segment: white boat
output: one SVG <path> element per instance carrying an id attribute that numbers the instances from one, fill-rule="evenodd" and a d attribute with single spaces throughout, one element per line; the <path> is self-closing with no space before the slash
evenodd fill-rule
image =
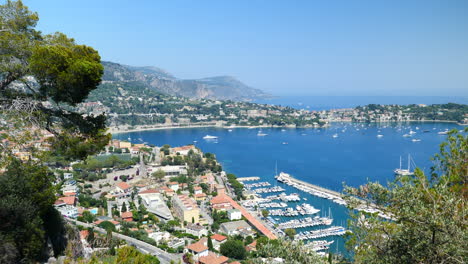
<path id="1" fill-rule="evenodd" d="M 257 136 L 266 136 L 269 135 L 260 131 L 257 133 Z"/>
<path id="2" fill-rule="evenodd" d="M 408 134 L 404 134 L 403 137 L 410 137 L 412 136 Z"/>
<path id="3" fill-rule="evenodd" d="M 228 129 L 228 132 L 232 132 L 233 130 L 232 129 Z"/>
<path id="4" fill-rule="evenodd" d="M 402 169 L 402 160 L 400 155 L 400 168 L 394 170 L 395 174 L 398 175 L 404 176 L 413 175 L 414 173 L 410 171 L 410 167 L 411 157 L 412 156 L 408 155 L 408 168 L 406 169 Z"/>
<path id="5" fill-rule="evenodd" d="M 422 140 L 420 139 L 412 139 L 412 142 L 420 142 Z"/>
<path id="6" fill-rule="evenodd" d="M 416 132 L 412 130 L 410 130 L 409 134 L 411 135 L 416 134 Z"/>
<path id="7" fill-rule="evenodd" d="M 338 134 L 335 134 L 331 137 L 336 138 L 338 137 Z"/>
<path id="8" fill-rule="evenodd" d="M 287 142 L 282 142 L 283 145 L 287 145 L 289 143 Z"/>
<path id="9" fill-rule="evenodd" d="M 378 134 L 377 136 L 378 138 L 382 138 L 384 136 L 382 134 Z"/>
<path id="10" fill-rule="evenodd" d="M 439 135 L 444 135 L 449 134 L 447 133 L 449 132 L 447 128 L 445 131 L 438 132 Z"/>
<path id="11" fill-rule="evenodd" d="M 215 136 L 207 135 L 202 138 L 204 139 L 216 139 L 219 137 Z"/>

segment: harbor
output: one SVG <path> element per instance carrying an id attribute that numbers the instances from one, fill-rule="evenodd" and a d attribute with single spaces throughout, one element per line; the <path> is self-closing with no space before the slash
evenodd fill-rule
<path id="1" fill-rule="evenodd" d="M 342 198 L 342 194 L 328 189 L 299 180 L 286 173 L 282 172 L 279 175 L 275 176 L 276 180 L 280 182 L 315 196 L 329 200 L 340 205 L 346 206 L 347 202 Z M 392 219 L 392 217 L 383 213 L 377 209 L 375 205 L 371 204 L 369 205 L 362 201 L 360 205 L 354 209 L 365 212 L 370 213 L 377 213 L 381 217 L 387 219 Z"/>
<path id="2" fill-rule="evenodd" d="M 278 224 L 278 228 L 282 229 L 293 228 L 303 228 L 316 226 L 323 225 L 331 225 L 333 221 L 333 219 L 326 217 L 319 217 L 317 216 L 313 218 L 309 217 L 308 217 L 301 219 L 295 219 L 285 222 Z"/>
<path id="3" fill-rule="evenodd" d="M 325 229 L 307 231 L 301 232 L 295 236 L 296 241 L 297 240 L 307 240 L 326 237 L 333 236 L 341 236 L 345 234 L 347 230 L 343 227 L 339 226 L 335 226 Z"/>
<path id="4" fill-rule="evenodd" d="M 281 209 L 269 210 L 269 214 L 273 216 L 284 216 L 288 217 L 302 215 L 312 215 L 318 213 L 320 210 L 313 207 L 312 205 L 308 204 L 303 204 L 301 205 L 297 205 L 294 210 L 294 208 L 290 207 L 286 209 Z"/>

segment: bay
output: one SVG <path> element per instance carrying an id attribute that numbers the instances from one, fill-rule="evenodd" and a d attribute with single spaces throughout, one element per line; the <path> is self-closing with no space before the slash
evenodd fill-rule
<path id="1" fill-rule="evenodd" d="M 437 133 L 449 129 L 464 129 L 460 125 L 449 123 L 405 123 L 381 124 L 335 123 L 329 128 L 312 129 L 294 129 L 264 128 L 260 130 L 267 136 L 258 136 L 259 129 L 236 128 L 231 131 L 221 128 L 195 128 L 159 130 L 116 134 L 114 138 L 124 140 L 130 139 L 134 143 L 145 142 L 160 146 L 166 144 L 176 146 L 194 144 L 203 151 L 214 153 L 223 166 L 223 170 L 241 177 L 258 176 L 263 181 L 268 181 L 273 185 L 280 185 L 286 189 L 286 193 L 298 193 L 309 203 L 322 211 L 318 215 L 327 215 L 330 209 L 334 220 L 333 225 L 346 226 L 346 222 L 349 218 L 348 211 L 345 207 L 334 203 L 329 200 L 316 197 L 276 182 L 274 178 L 276 163 L 279 170 L 288 173 L 301 180 L 337 191 L 342 191 L 343 184 L 358 186 L 369 181 L 378 181 L 384 184 L 394 178 L 393 170 L 399 167 L 400 155 L 403 160 L 403 167 L 406 168 L 408 154 L 410 154 L 415 164 L 428 173 L 432 165 L 430 158 L 439 151 L 439 145 L 447 137 Z M 348 255 L 344 248 L 344 239 L 340 237 L 331 237 L 326 240 L 336 240 L 329 250 Z M 203 140 L 204 135 L 218 136 L 218 140 Z M 411 137 L 402 137 L 411 130 L 417 132 Z M 305 229 L 298 229 L 297 232 L 324 227 L 317 227 Z M 296 203 L 290 203 L 290 207 L 295 207 Z M 280 217 L 280 221 L 291 220 Z M 413 142 L 414 137 L 421 141 Z M 339 137 L 332 137 L 335 133 Z"/>

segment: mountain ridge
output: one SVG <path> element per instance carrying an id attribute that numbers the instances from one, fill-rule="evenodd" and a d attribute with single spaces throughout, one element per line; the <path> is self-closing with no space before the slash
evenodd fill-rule
<path id="1" fill-rule="evenodd" d="M 245 84 L 236 78 L 228 75 L 208 77 L 197 79 L 179 79 L 167 71 L 161 68 L 152 66 L 131 66 L 107 61 L 103 61 L 104 69 L 103 82 L 139 82 L 153 90 L 170 95 L 179 96 L 195 99 L 229 100 L 240 101 L 251 101 L 257 99 L 272 97 L 261 90 L 253 88 Z"/>

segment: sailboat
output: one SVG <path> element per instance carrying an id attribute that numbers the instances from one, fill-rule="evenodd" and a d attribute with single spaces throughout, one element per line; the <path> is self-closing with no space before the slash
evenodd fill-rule
<path id="1" fill-rule="evenodd" d="M 411 157 L 409 153 L 408 158 L 408 168 L 406 169 L 402 169 L 402 160 L 400 155 L 400 168 L 394 170 L 395 174 L 398 175 L 405 176 L 412 175 L 415 173 L 410 171 L 410 167 Z"/>

